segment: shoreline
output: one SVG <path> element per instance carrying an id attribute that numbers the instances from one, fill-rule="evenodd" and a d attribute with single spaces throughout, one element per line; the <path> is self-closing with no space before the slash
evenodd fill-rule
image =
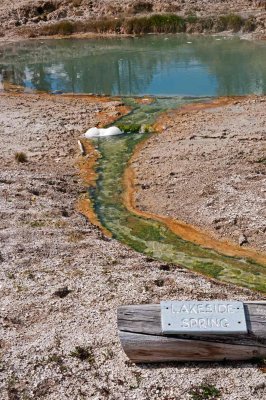
<path id="1" fill-rule="evenodd" d="M 59 40 L 64 40 L 79 39 L 81 40 L 102 38 L 106 39 L 121 38 L 132 38 L 141 37 L 147 35 L 163 36 L 164 35 L 180 35 L 185 34 L 189 36 L 214 36 L 212 37 L 221 36 L 229 38 L 237 37 L 242 40 L 253 41 L 266 41 L 266 33 L 262 34 L 247 33 L 243 32 L 239 32 L 235 33 L 231 31 L 224 31 L 220 32 L 203 32 L 205 33 L 198 32 L 194 32 L 186 33 L 188 32 L 172 33 L 157 33 L 135 34 L 102 33 L 85 32 L 79 33 L 75 33 L 68 35 L 42 35 L 34 37 L 30 37 L 17 34 L 5 37 L 0 37 L 0 48 L 5 46 L 22 42 L 34 42 L 38 41 Z"/>

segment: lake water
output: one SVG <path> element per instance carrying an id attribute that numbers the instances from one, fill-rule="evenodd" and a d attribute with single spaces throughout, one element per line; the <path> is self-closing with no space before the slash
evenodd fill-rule
<path id="1" fill-rule="evenodd" d="M 251 93 L 261 94 L 266 92 L 266 44 L 262 42 L 251 42 L 234 38 L 179 35 L 151 35 L 129 38 L 89 39 L 76 39 L 33 41 L 13 44 L 0 48 L 0 88 L 4 89 L 6 83 L 21 85 L 27 88 L 54 92 L 54 91 L 116 95 L 143 95 L 147 94 L 161 96 L 198 96 L 241 95 Z"/>

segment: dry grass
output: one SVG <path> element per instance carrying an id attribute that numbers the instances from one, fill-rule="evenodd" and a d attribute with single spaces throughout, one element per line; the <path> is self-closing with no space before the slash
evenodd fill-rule
<path id="1" fill-rule="evenodd" d="M 256 28 L 256 23 L 255 19 L 251 17 L 245 19 L 236 14 L 230 14 L 217 17 L 197 17 L 196 15 L 190 14 L 184 17 L 169 13 L 170 14 L 158 14 L 143 16 L 113 18 L 108 17 L 95 20 L 89 20 L 82 22 L 65 20 L 55 23 L 45 25 L 36 29 L 27 28 L 24 32 L 30 37 L 40 36 L 69 35 L 76 33 L 84 33 L 88 32 L 95 33 L 106 33 L 129 34 L 138 35 L 148 33 L 155 33 L 204 32 L 220 32 L 228 30 L 235 32 L 242 30 L 246 32 L 254 31 Z"/>

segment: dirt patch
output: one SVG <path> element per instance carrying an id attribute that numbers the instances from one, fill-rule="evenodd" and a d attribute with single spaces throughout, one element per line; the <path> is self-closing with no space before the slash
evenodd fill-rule
<path id="1" fill-rule="evenodd" d="M 266 101 L 265 97 L 252 97 L 247 99 L 232 99 L 230 104 L 219 107 L 200 109 L 197 105 L 194 111 L 187 109 L 164 116 L 158 123 L 163 132 L 150 138 L 132 164 L 135 174 L 135 185 L 137 192 L 135 199 L 136 205 L 140 210 L 173 218 L 206 230 L 211 233 L 213 237 L 230 241 L 242 246 L 252 247 L 264 252 L 266 251 L 265 235 L 266 229 L 265 186 L 266 162 L 265 126 L 266 122 L 265 105 Z"/>

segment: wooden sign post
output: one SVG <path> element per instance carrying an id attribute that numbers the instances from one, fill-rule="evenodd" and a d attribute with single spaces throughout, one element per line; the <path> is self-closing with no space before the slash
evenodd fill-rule
<path id="1" fill-rule="evenodd" d="M 202 301 L 167 301 L 157 305 L 138 305 L 122 306 L 118 308 L 118 325 L 120 341 L 125 352 L 131 361 L 136 362 L 194 361 L 242 360 L 266 357 L 266 302 L 258 302 Z"/>

